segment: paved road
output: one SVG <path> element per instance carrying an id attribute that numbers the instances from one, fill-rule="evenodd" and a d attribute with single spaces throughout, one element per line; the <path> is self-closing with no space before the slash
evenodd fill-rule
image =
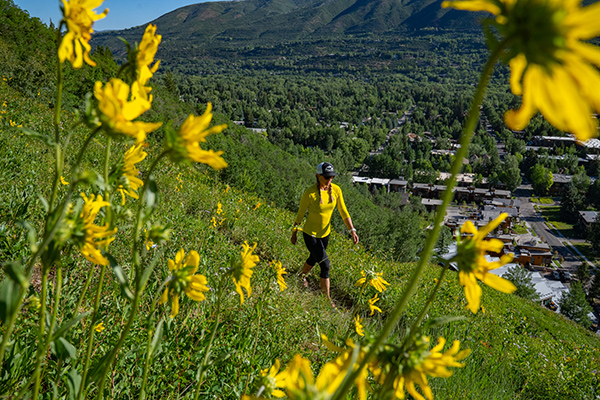
<path id="1" fill-rule="evenodd" d="M 529 190 L 531 186 L 523 185 L 516 190 L 514 194 L 518 197 L 521 202 L 520 214 L 522 219 L 528 222 L 538 236 L 552 247 L 552 252 L 556 252 L 564 258 L 563 268 L 575 275 L 578 267 L 581 263 L 578 257 L 573 253 L 569 249 L 563 242 L 564 238 L 560 237 L 555 230 L 551 230 L 545 223 L 544 218 L 534 209 L 533 204 L 529 201 L 531 194 Z"/>

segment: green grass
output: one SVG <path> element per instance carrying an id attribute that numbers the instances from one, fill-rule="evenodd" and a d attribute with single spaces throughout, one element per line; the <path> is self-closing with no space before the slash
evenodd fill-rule
<path id="1" fill-rule="evenodd" d="M 227 288 L 221 323 L 212 351 L 212 362 L 205 376 L 201 398 L 239 398 L 244 393 L 251 393 L 262 369 L 270 367 L 277 358 L 284 365 L 297 353 L 310 359 L 315 370 L 335 356 L 320 343 L 322 333 L 341 346 L 346 339 L 361 340 L 354 331 L 353 318 L 358 313 L 365 317 L 366 337 L 376 335 L 404 289 L 416 264 L 385 261 L 352 244 L 345 234 L 332 233 L 330 245 L 332 295 L 339 308 L 336 312 L 316 291 L 307 291 L 298 283 L 295 275 L 308 255 L 302 243 L 292 247 L 289 240 L 295 213 L 278 208 L 261 198 L 233 187 L 229 189 L 203 167 L 195 169 L 176 166 L 164 161 L 156 172 L 160 201 L 152 221 L 168 225 L 174 230 L 169 242 L 150 251 L 143 262 L 158 258 L 140 309 L 144 317 L 163 280 L 168 276 L 167 259 L 173 259 L 178 249 L 197 250 L 201 259 L 198 273 L 204 274 L 212 288 L 231 257 L 239 254 L 241 242 L 256 243 L 260 261 L 252 278 L 252 293 L 242 305 L 231 283 Z M 500 293 L 482 284 L 482 311 L 473 315 L 466 307 L 465 295 L 454 272 L 449 272 L 426 319 L 454 315 L 465 319 L 425 331 L 435 344 L 439 335 L 473 350 L 462 368 L 456 368 L 451 378 L 430 380 L 436 399 L 539 399 L 596 398 L 600 384 L 596 373 L 600 360 L 600 340 L 594 335 L 558 315 L 513 295 Z M 10 187 L 0 199 L 3 233 L 0 252 L 3 261 L 29 255 L 27 240 L 10 212 L 29 199 L 27 219 L 39 227 L 44 210 L 36 195 L 47 196 L 52 154 L 49 150 L 8 128 L 7 118 L 50 133 L 51 111 L 11 91 L 0 83 L 0 96 L 10 104 L 8 113 L 0 122 L 0 157 L 6 161 L 0 173 Z M 182 297 L 180 315 L 166 322 L 164 337 L 152 365 L 148 385 L 148 398 L 192 399 L 195 375 L 214 323 L 215 297 L 210 291 L 205 302 L 196 303 Z M 137 399 L 147 337 L 146 320 L 138 318 L 112 372 L 107 392 L 112 399 Z M 31 375 L 36 343 L 37 314 L 26 308 L 18 320 L 5 373 L 0 379 L 0 394 L 10 394 Z M 117 339 L 129 310 L 116 279 L 109 273 L 102 297 L 99 316 L 107 329 L 96 336 L 92 362 L 97 363 Z M 76 301 L 83 295 L 85 311 L 91 308 L 93 289 L 83 292 L 84 279 L 92 267 L 94 287 L 98 279 L 97 271 L 77 253 L 65 258 L 63 300 L 58 306 L 61 323 L 74 315 Z M 441 271 L 436 265 L 429 265 L 390 340 L 397 343 L 423 306 Z M 364 268 L 381 272 L 390 285 L 378 304 L 384 313 L 369 317 L 365 303 L 367 298 L 354 284 Z M 108 251 L 124 262 L 126 275 L 132 227 L 124 222 Z M 280 293 L 268 262 L 281 260 L 289 288 Z M 80 355 L 85 346 L 85 328 L 89 322 L 85 320 L 67 336 Z M 103 138 L 99 138 L 86 157 L 87 167 L 97 165 L 103 151 Z M 55 376 L 56 358 L 49 356 L 45 388 Z M 58 392 L 66 394 L 66 374 L 74 366 L 68 363 L 63 370 Z M 148 152 L 157 155 L 161 144 L 152 136 Z M 124 144 L 114 143 L 115 159 L 124 151 Z M 309 279 L 313 287 L 318 284 L 318 271 L 312 272 Z M 223 224 L 213 227 L 212 217 L 226 218 Z M 31 283 L 31 294 L 39 293 L 39 282 Z M 127 222 L 129 202 L 120 211 Z M 168 316 L 168 307 L 160 306 L 160 316 Z M 83 135 L 75 135 L 74 142 L 81 145 Z M 216 215 L 217 203 L 222 204 L 223 214 Z M 147 160 L 139 165 L 142 171 L 149 167 Z M 74 120 L 68 114 L 65 125 Z"/>
<path id="2" fill-rule="evenodd" d="M 547 223 L 551 224 L 550 228 L 554 227 L 554 228 L 558 230 L 566 237 L 570 238 L 577 237 L 577 232 L 573 224 L 568 223 L 561 220 L 560 213 L 560 206 L 546 206 L 540 207 L 541 215 L 546 219 Z"/>
<path id="3" fill-rule="evenodd" d="M 516 224 L 513 226 L 513 230 L 519 235 L 528 233 L 528 230 L 524 222 L 520 222 L 522 223 Z"/>
<path id="4" fill-rule="evenodd" d="M 584 255 L 588 260 L 592 262 L 596 262 L 600 261 L 600 256 L 599 256 L 593 251 L 592 247 L 589 243 L 585 242 L 571 242 L 571 245 Z"/>

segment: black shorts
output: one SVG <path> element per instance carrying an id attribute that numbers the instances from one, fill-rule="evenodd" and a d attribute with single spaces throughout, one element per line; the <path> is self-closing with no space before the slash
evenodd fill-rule
<path id="1" fill-rule="evenodd" d="M 314 267 L 318 263 L 321 269 L 320 273 L 320 277 L 324 279 L 329 278 L 329 274 L 330 264 L 326 251 L 328 244 L 329 239 L 329 235 L 325 237 L 321 238 L 317 238 L 303 233 L 304 241 L 306 246 L 310 253 L 310 255 L 306 262 L 309 266 Z"/>

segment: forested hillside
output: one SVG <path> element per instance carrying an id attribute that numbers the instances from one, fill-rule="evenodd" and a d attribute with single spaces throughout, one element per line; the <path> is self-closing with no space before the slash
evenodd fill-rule
<path id="1" fill-rule="evenodd" d="M 312 41 L 221 51 L 232 57 L 220 61 L 217 53 L 182 63 L 166 58 L 149 82 L 152 107 L 135 122 L 164 123 L 136 145 L 131 137 L 101 130 L 99 99 L 91 93 L 96 82 L 107 83 L 123 66 L 123 43 L 95 48 L 92 55 L 98 66 L 75 69 L 64 62 L 62 105 L 56 102 L 56 30 L 28 17 L 9 0 L 0 0 L 0 65 L 0 175 L 9 187 L 0 194 L 0 333 L 2 337 L 0 399 L 27 398 L 38 392 L 40 399 L 105 398 L 222 399 L 276 395 L 276 375 L 300 356 L 310 360 L 306 376 L 354 356 L 337 346 L 356 348 L 373 342 L 408 288 L 433 218 L 418 198 L 353 186 L 350 173 L 356 170 L 378 177 L 405 177 L 411 182 L 434 182 L 454 159 L 442 151 L 455 148 L 485 53 L 483 39 L 464 32 L 438 36 L 425 31 L 406 38 Z M 393 328 L 387 350 L 398 349 L 416 326 L 432 345 L 417 353 L 422 358 L 441 336 L 447 340 L 445 357 L 453 359 L 457 352 L 450 349 L 455 340 L 472 353 L 451 368 L 453 376 L 429 379 L 435 399 L 594 399 L 600 394 L 600 339 L 591 332 L 533 302 L 483 286 L 479 313 L 470 312 L 458 274 L 435 263 L 426 266 L 413 296 Z M 326 160 L 335 165 L 347 205 L 362 242 L 354 246 L 340 217 L 335 213 L 330 247 L 332 304 L 319 294 L 319 272 L 310 274 L 306 289 L 297 275 L 308 254 L 303 246 L 290 244 L 291 231 L 302 191 L 315 181 L 315 165 Z M 506 89 L 507 68 L 497 69 L 469 155 L 473 173 L 500 180 L 510 163 L 499 158 L 495 137 L 486 134 L 486 118 L 507 142 L 508 156 L 523 161 L 525 141 L 534 134 L 559 133 L 538 115 L 519 139 L 506 132 L 500 115 L 519 102 Z M 189 160 L 190 148 L 176 141 L 189 115 L 196 115 L 213 128 L 225 123 L 226 128 L 199 140 L 203 150 L 221 151 L 227 166 L 219 170 Z M 432 14 L 435 2 L 382 2 L 358 2 L 341 22 L 363 15 L 377 15 L 393 5 L 414 8 L 413 18 Z M 276 16 L 309 3 L 290 2 L 244 2 L 208 4 L 194 10 L 214 10 L 227 4 L 250 15 L 262 6 Z M 90 231 L 104 232 L 86 242 L 88 247 L 111 236 L 100 255 L 107 258 L 105 265 L 79 249 L 81 239 Z M 65 217 L 43 257 L 36 258 L 49 226 Z M 172 45 L 167 29 L 158 24 L 157 33 L 164 35 L 159 48 L 174 48 L 182 58 L 186 49 Z M 375 398 L 382 383 L 368 377 L 369 398 Z M 133 186 L 122 179 L 143 180 L 136 197 L 130 195 Z M 132 149 L 148 154 L 134 163 L 126 161 Z M 366 283 L 366 277 L 386 280 L 387 286 Z M 132 30 L 131 43 L 140 42 L 143 31 Z M 361 398 L 360 387 L 351 389 L 347 398 Z M 437 297 L 425 314 L 423 307 L 437 290 Z M 447 230 L 438 244 L 446 247 L 451 237 Z M 381 47 L 369 52 L 361 52 L 355 45 Z M 324 46 L 336 46 L 338 53 L 330 56 Z M 209 101 L 214 107 L 214 116 L 207 118 Z M 22 305 L 13 301 L 22 290 Z M 472 44 L 463 48 L 456 37 Z"/>

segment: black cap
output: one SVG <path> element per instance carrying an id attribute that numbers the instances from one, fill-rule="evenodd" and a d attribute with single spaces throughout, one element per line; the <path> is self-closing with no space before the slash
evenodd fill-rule
<path id="1" fill-rule="evenodd" d="M 327 162 L 322 162 L 324 163 L 321 163 L 317 166 L 316 173 L 325 177 L 326 178 L 333 177 L 338 175 L 334 170 L 334 169 L 333 165 Z"/>

